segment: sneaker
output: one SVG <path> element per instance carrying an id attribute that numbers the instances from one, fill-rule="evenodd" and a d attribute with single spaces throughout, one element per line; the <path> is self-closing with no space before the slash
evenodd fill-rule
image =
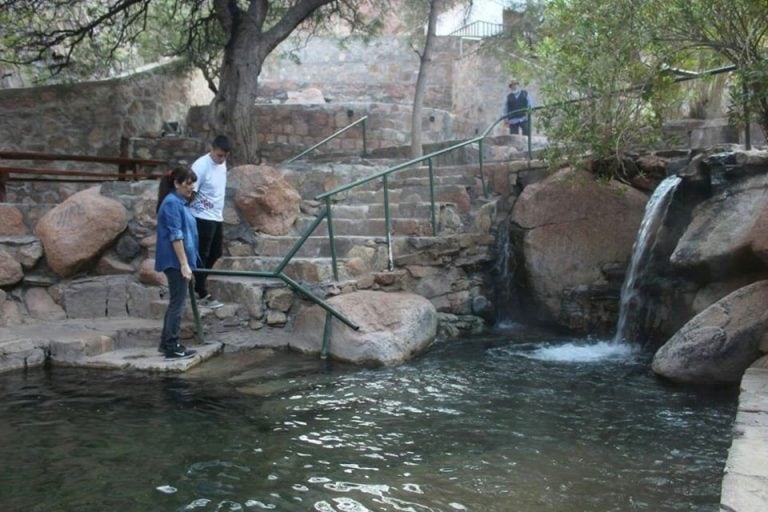
<path id="1" fill-rule="evenodd" d="M 196 350 L 187 349 L 181 345 L 179 345 L 174 349 L 165 351 L 165 359 L 185 359 L 193 357 L 197 352 Z"/>
<path id="2" fill-rule="evenodd" d="M 197 304 L 201 307 L 205 307 L 211 309 L 216 309 L 220 308 L 224 306 L 224 304 L 220 302 L 215 299 L 209 294 L 204 297 L 197 300 Z"/>

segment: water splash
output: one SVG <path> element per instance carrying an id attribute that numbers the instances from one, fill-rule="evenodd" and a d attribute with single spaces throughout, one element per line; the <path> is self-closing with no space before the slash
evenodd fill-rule
<path id="1" fill-rule="evenodd" d="M 600 341 L 592 344 L 576 343 L 568 343 L 557 346 L 547 346 L 538 348 L 531 353 L 529 357 L 536 359 L 548 361 L 569 362 L 593 362 L 609 360 L 628 360 L 635 356 L 637 352 L 637 348 L 628 344 L 605 341 Z"/>
<path id="2" fill-rule="evenodd" d="M 658 185 L 646 205 L 644 217 L 639 228 L 637 237 L 633 246 L 632 256 L 621 291 L 619 319 L 613 341 L 619 343 L 628 340 L 627 328 L 630 311 L 642 299 L 636 285 L 641 272 L 645 267 L 651 253 L 675 191 L 681 180 L 679 176 L 669 176 Z"/>
<path id="3" fill-rule="evenodd" d="M 526 344 L 513 349 L 514 353 L 525 358 L 546 361 L 572 363 L 587 363 L 607 361 L 626 361 L 634 359 L 639 354 L 639 347 L 625 343 L 618 343 L 608 340 L 600 340 L 598 341 L 578 341 L 544 345 L 538 344 Z"/>

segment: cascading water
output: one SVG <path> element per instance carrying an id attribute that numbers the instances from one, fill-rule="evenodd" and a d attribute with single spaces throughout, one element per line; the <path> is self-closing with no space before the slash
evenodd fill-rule
<path id="1" fill-rule="evenodd" d="M 510 243 L 510 221 L 508 216 L 499 223 L 495 247 L 497 256 L 492 272 L 494 278 L 495 288 L 495 298 L 497 306 L 496 321 L 497 325 L 502 326 L 507 326 L 513 323 L 511 314 L 513 295 L 511 290 L 512 282 L 512 273 L 510 269 L 511 248 Z"/>
<path id="2" fill-rule="evenodd" d="M 628 318 L 632 310 L 642 298 L 636 285 L 639 277 L 649 258 L 675 191 L 681 180 L 678 176 L 669 176 L 659 184 L 646 204 L 644 216 L 639 229 L 637 237 L 633 246 L 632 257 L 621 289 L 619 318 L 615 335 L 613 341 L 617 343 L 627 341 Z"/>

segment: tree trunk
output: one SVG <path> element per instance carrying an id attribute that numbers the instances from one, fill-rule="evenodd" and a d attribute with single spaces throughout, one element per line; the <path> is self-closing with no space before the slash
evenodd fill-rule
<path id="1" fill-rule="evenodd" d="M 211 135 L 227 135 L 234 144 L 229 160 L 236 165 L 253 163 L 257 165 L 261 161 L 258 138 L 258 124 L 254 117 L 254 105 L 258 90 L 258 79 L 264 61 L 277 45 L 288 37 L 294 29 L 319 9 L 334 0 L 303 0 L 294 3 L 280 14 L 280 19 L 265 29 L 265 23 L 273 2 L 269 0 L 251 0 L 241 5 L 248 8 L 244 10 L 233 0 L 215 0 L 213 4 L 216 15 L 225 33 L 229 34 L 229 40 L 225 46 L 220 75 L 218 91 L 211 104 L 210 113 Z"/>
<path id="2" fill-rule="evenodd" d="M 429 5 L 429 10 L 428 27 L 423 51 L 420 55 L 420 65 L 415 90 L 412 114 L 411 145 L 411 155 L 413 159 L 423 155 L 422 140 L 422 117 L 423 105 L 429 69 L 431 63 L 436 29 L 437 13 L 437 4 L 438 0 L 430 0 Z"/>
<path id="3" fill-rule="evenodd" d="M 249 36 L 247 30 L 242 30 L 235 38 L 234 43 L 227 46 L 223 58 L 218 91 L 211 105 L 210 119 L 213 135 L 227 135 L 234 145 L 229 159 L 234 165 L 251 164 L 258 164 L 261 160 L 258 141 L 258 126 L 254 113 L 254 105 L 258 90 L 258 80 L 264 59 L 260 50 L 263 46 L 260 35 L 256 34 Z M 246 44 L 242 41 L 251 40 Z"/>

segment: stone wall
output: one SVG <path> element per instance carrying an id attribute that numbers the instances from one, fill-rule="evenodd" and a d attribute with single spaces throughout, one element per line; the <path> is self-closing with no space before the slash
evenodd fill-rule
<path id="1" fill-rule="evenodd" d="M 352 41 L 342 47 L 336 40 L 319 37 L 314 38 L 303 48 L 297 51 L 298 62 L 291 61 L 276 53 L 270 56 L 265 63 L 260 76 L 260 103 L 280 102 L 286 99 L 288 92 L 314 88 L 320 89 L 328 103 L 347 102 L 370 102 L 412 104 L 414 91 L 419 68 L 419 58 L 404 36 L 384 36 L 368 42 Z M 451 110 L 452 64 L 458 53 L 458 42 L 456 38 L 438 37 L 435 47 L 435 54 L 427 83 L 424 106 L 446 110 Z"/>
<path id="2" fill-rule="evenodd" d="M 119 156 L 121 152 L 123 141 L 132 137 L 160 134 L 166 121 L 184 123 L 190 105 L 201 100 L 202 92 L 195 74 L 180 73 L 177 65 L 169 65 L 155 68 L 129 77 L 102 81 L 28 88 L 0 90 L 0 111 L 4 117 L 0 128 L 0 149 L 67 154 L 81 154 L 105 156 Z M 75 167 L 71 162 L 66 167 Z"/>
<path id="3" fill-rule="evenodd" d="M 259 147 L 267 161 L 279 162 L 296 155 L 305 149 L 323 140 L 357 120 L 367 115 L 365 144 L 368 151 L 410 144 L 411 107 L 406 105 L 378 103 L 346 102 L 340 103 L 301 105 L 280 105 L 264 104 L 254 106 L 252 115 L 257 118 Z M 453 128 L 453 116 L 448 112 L 435 109 L 425 109 L 422 140 L 426 143 L 449 140 L 454 137 Z M 347 131 L 317 149 L 313 154 L 345 153 L 363 153 L 363 134 L 361 125 Z M 207 116 L 208 106 L 191 108 L 188 120 L 189 133 L 202 138 L 208 131 Z"/>

